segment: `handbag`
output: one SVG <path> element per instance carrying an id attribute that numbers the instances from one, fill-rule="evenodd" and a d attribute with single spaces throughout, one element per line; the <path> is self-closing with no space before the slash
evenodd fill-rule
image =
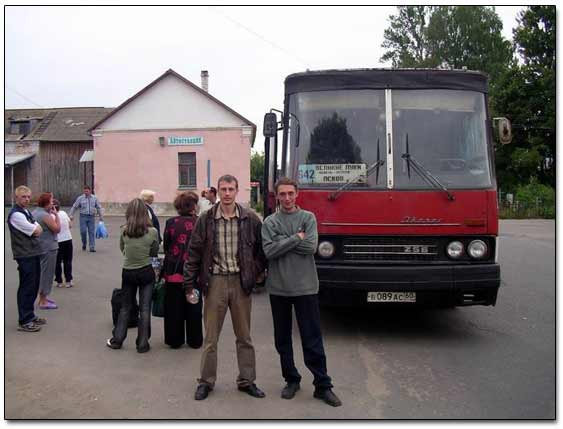
<path id="1" fill-rule="evenodd" d="M 165 283 L 164 279 L 161 277 L 155 281 L 153 286 L 152 301 L 152 316 L 157 317 L 164 317 Z"/>

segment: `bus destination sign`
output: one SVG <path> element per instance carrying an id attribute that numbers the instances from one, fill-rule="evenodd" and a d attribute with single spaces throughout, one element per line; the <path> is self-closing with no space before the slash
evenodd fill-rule
<path id="1" fill-rule="evenodd" d="M 299 184 L 341 184 L 356 180 L 355 183 L 366 183 L 366 174 L 367 166 L 364 162 L 360 164 L 300 164 L 298 171 Z"/>

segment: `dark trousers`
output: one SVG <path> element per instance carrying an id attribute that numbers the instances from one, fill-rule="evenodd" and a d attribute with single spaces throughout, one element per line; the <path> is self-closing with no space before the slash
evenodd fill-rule
<path id="1" fill-rule="evenodd" d="M 298 327 L 300 332 L 305 364 L 314 376 L 313 386 L 320 389 L 332 388 L 331 379 L 327 374 L 326 360 L 320 327 L 320 313 L 317 294 L 289 297 L 274 295 L 270 295 L 270 300 L 274 326 L 275 347 L 280 356 L 282 375 L 286 382 L 300 382 L 301 376 L 295 366 L 292 343 L 292 307 L 295 311 Z"/>
<path id="2" fill-rule="evenodd" d="M 72 269 L 73 249 L 72 240 L 66 240 L 68 241 L 59 242 L 59 247 L 57 255 L 56 265 L 55 270 L 55 279 L 56 283 L 62 283 L 62 274 L 63 270 L 62 267 L 64 264 L 64 276 L 67 283 L 73 280 L 72 273 Z"/>
<path id="3" fill-rule="evenodd" d="M 174 348 L 179 347 L 186 343 L 192 348 L 200 348 L 203 342 L 202 323 L 202 302 L 201 298 L 197 304 L 191 304 L 187 303 L 185 294 L 181 283 L 166 282 L 165 287 L 164 316 L 164 340 L 166 344 Z"/>
<path id="4" fill-rule="evenodd" d="M 155 279 L 154 270 L 151 265 L 141 268 L 128 270 L 122 269 L 122 287 L 124 295 L 122 305 L 114 332 L 112 342 L 121 345 L 126 338 L 130 311 L 136 298 L 137 288 L 139 291 L 139 315 L 138 334 L 136 343 L 138 348 L 144 348 L 148 346 L 148 340 L 150 336 L 150 314 L 153 284 Z"/>
<path id="5" fill-rule="evenodd" d="M 90 215 L 80 214 L 80 232 L 82 244 L 82 247 L 85 248 L 87 244 L 87 236 L 88 238 L 90 251 L 91 250 L 95 249 L 95 215 Z"/>
<path id="6" fill-rule="evenodd" d="M 17 301 L 19 320 L 19 324 L 22 325 L 30 322 L 36 319 L 36 316 L 34 312 L 34 304 L 39 290 L 41 269 L 40 260 L 41 258 L 39 254 L 38 256 L 23 258 L 16 258 L 19 274 L 19 285 L 17 293 Z"/>

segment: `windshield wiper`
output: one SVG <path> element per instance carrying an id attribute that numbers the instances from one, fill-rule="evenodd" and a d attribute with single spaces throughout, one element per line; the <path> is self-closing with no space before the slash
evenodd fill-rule
<path id="1" fill-rule="evenodd" d="M 375 170 L 376 174 L 376 185 L 378 182 L 379 172 L 379 168 L 384 164 L 384 160 L 380 160 L 380 151 L 379 138 L 377 144 L 377 158 L 376 162 L 369 167 L 366 171 L 366 180 Z M 337 196 L 344 190 L 348 187 L 356 182 L 363 175 L 359 174 L 357 176 L 350 180 L 345 183 L 336 190 L 329 195 L 329 200 L 332 201 L 336 200 Z"/>
<path id="2" fill-rule="evenodd" d="M 408 133 L 406 136 L 406 152 L 402 154 L 402 158 L 407 161 L 407 169 L 409 180 L 411 176 L 410 171 L 411 162 L 414 171 L 418 174 L 429 184 L 444 191 L 447 195 L 449 200 L 451 201 L 455 200 L 455 197 L 439 180 L 420 164 L 420 162 L 416 161 L 409 152 Z"/>

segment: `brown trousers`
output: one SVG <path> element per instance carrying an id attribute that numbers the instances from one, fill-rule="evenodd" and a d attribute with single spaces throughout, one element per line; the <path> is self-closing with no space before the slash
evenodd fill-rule
<path id="1" fill-rule="evenodd" d="M 232 275 L 210 275 L 208 293 L 204 300 L 204 315 L 205 337 L 200 369 L 201 377 L 198 382 L 214 387 L 217 376 L 217 345 L 227 310 L 230 310 L 233 328 L 236 338 L 236 346 L 239 374 L 236 381 L 238 386 L 247 386 L 255 382 L 256 374 L 255 351 L 250 336 L 251 314 L 251 296 L 245 294 L 241 287 L 239 274 Z"/>

